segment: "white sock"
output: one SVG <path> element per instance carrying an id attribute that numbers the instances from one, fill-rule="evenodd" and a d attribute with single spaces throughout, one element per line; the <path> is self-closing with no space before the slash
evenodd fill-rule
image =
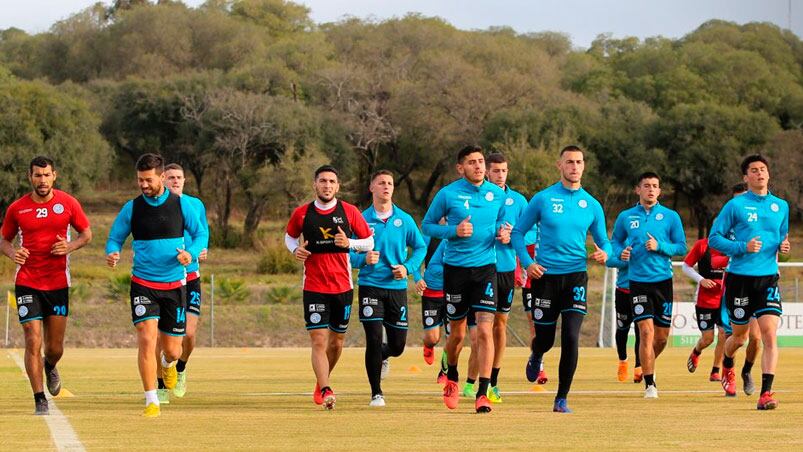
<path id="1" fill-rule="evenodd" d="M 157 390 L 153 389 L 155 390 L 146 391 L 144 392 L 145 398 L 145 405 L 147 406 L 152 403 L 158 406 L 160 405 L 157 394 Z"/>
<path id="2" fill-rule="evenodd" d="M 543 371 L 544 369 L 544 364 L 543 360 L 542 360 L 539 367 L 539 371 Z"/>
<path id="3" fill-rule="evenodd" d="M 161 356 L 161 366 L 166 369 L 172 367 L 174 364 L 175 366 L 176 361 L 175 361 L 168 363 L 166 360 L 164 353 L 161 353 L 160 358 Z"/>

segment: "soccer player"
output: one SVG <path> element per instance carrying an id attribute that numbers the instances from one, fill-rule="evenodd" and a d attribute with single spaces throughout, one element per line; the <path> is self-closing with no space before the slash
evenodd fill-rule
<path id="1" fill-rule="evenodd" d="M 349 249 L 366 252 L 373 249 L 374 241 L 369 227 L 356 207 L 335 198 L 340 188 L 338 171 L 330 165 L 324 165 L 315 170 L 313 185 L 316 200 L 296 208 L 291 216 L 286 229 L 285 244 L 298 261 L 303 262 L 303 297 L 306 328 L 310 333 L 312 366 L 316 377 L 316 384 L 313 393 L 313 401 L 329 410 L 333 409 L 336 401 L 335 393 L 329 385 L 329 377 L 340 357 L 350 316 L 353 299 L 353 286 Z M 303 235 L 303 242 L 299 239 Z"/>
<path id="2" fill-rule="evenodd" d="M 633 321 L 637 323 L 640 336 L 640 356 L 645 386 L 645 398 L 658 398 L 658 393 L 654 378 L 656 358 L 661 354 L 666 345 L 671 326 L 673 302 L 672 270 L 671 257 L 686 254 L 685 234 L 680 217 L 675 211 L 660 204 L 658 198 L 661 192 L 659 175 L 650 171 L 639 175 L 635 191 L 639 198 L 639 204 L 620 213 L 615 223 L 612 238 L 615 252 L 620 255 L 620 259 L 629 263 L 630 294 L 632 302 Z"/>
<path id="3" fill-rule="evenodd" d="M 643 379 L 639 355 L 640 337 L 638 327 L 633 321 L 629 284 L 628 263 L 621 260 L 617 255 L 612 255 L 607 259 L 606 266 L 612 268 L 617 268 L 617 275 L 614 305 L 617 321 L 617 329 L 615 335 L 615 340 L 619 361 L 617 371 L 617 380 L 623 382 L 627 380 L 628 372 L 627 347 L 628 336 L 632 323 L 635 329 L 635 337 L 634 352 L 635 356 L 634 383 L 639 383 Z"/>
<path id="4" fill-rule="evenodd" d="M 0 234 L 0 250 L 17 265 L 15 277 L 15 294 L 17 302 L 19 321 L 23 329 L 25 340 L 25 367 L 34 395 L 35 415 L 49 415 L 49 406 L 43 390 L 43 369 L 48 390 L 53 397 L 59 394 L 62 384 L 56 365 L 63 355 L 64 338 L 69 310 L 69 296 L 70 276 L 68 255 L 89 243 L 92 237 L 90 224 L 79 202 L 67 193 L 53 188 L 58 175 L 53 160 L 40 156 L 34 158 L 29 165 L 28 178 L 34 191 L 11 203 L 7 210 Z M 70 226 L 78 232 L 78 236 L 71 240 Z M 19 247 L 15 248 L 12 242 L 19 234 Z M 44 341 L 44 361 L 41 351 Z"/>
<path id="5" fill-rule="evenodd" d="M 365 253 L 351 252 L 352 267 L 359 270 L 358 285 L 359 317 L 366 334 L 365 364 L 372 394 L 369 407 L 384 407 L 385 403 L 380 381 L 383 362 L 401 355 L 406 343 L 408 324 L 407 283 L 408 275 L 416 275 L 426 254 L 426 245 L 415 221 L 411 216 L 393 203 L 394 181 L 392 173 L 387 170 L 380 170 L 372 175 L 370 189 L 373 204 L 361 214 L 373 232 L 374 249 Z M 388 341 L 383 344 L 383 327 Z"/>
<path id="6" fill-rule="evenodd" d="M 527 269 L 528 277 L 533 278 L 531 291 L 533 296 L 532 319 L 535 325 L 535 338 L 532 344 L 533 360 L 532 369 L 538 369 L 545 353 L 551 349 L 554 343 L 558 316 L 562 316 L 561 337 L 561 353 L 559 367 L 559 385 L 553 407 L 554 412 L 571 413 L 566 400 L 577 367 L 580 330 L 587 308 L 586 290 L 587 286 L 587 254 L 586 247 L 587 233 L 591 233 L 597 250 L 590 256 L 598 263 L 604 264 L 611 252 L 602 205 L 580 186 L 584 167 L 584 153 L 579 147 L 571 145 L 561 150 L 557 166 L 561 174 L 560 181 L 534 195 L 513 229 L 512 242 L 523 267 Z M 539 236 L 537 262 L 527 253 L 525 235 L 534 225 L 538 225 Z"/>
<path id="7" fill-rule="evenodd" d="M 714 222 L 709 239 L 710 246 L 729 256 L 730 260 L 725 279 L 725 293 L 724 298 L 734 333 L 725 342 L 722 385 L 727 396 L 735 396 L 734 354 L 748 339 L 750 318 L 755 316 L 760 329 L 764 347 L 762 357 L 762 380 L 761 395 L 756 406 L 760 410 L 775 409 L 779 402 L 773 398 L 772 387 L 778 358 L 777 339 L 776 335 L 782 308 L 781 297 L 778 285 L 779 276 L 777 258 L 778 252 L 787 254 L 791 251 L 788 236 L 789 211 L 787 202 L 770 193 L 768 186 L 770 178 L 768 163 L 764 157 L 756 154 L 746 157 L 741 164 L 741 170 L 749 191 L 743 195 L 735 197 L 726 203 Z M 732 230 L 734 239 L 727 238 Z"/>
<path id="8" fill-rule="evenodd" d="M 436 239 L 432 239 L 425 235 L 425 242 L 427 242 L 427 254 L 424 259 L 425 271 L 422 279 L 418 284 L 422 297 L 422 316 L 424 360 L 430 366 L 434 361 L 434 348 L 441 339 L 440 327 L 445 326 L 445 331 L 448 336 L 448 323 L 446 323 L 445 300 L 443 289 L 443 256 L 447 241 Z M 446 385 L 447 362 L 446 353 L 444 349 L 441 356 L 441 364 L 437 379 L 438 384 Z M 420 286 L 423 280 L 423 287 Z"/>
<path id="9" fill-rule="evenodd" d="M 532 344 L 535 338 L 535 325 L 532 321 L 532 303 L 533 299 L 532 290 L 532 285 L 533 279 L 528 276 L 526 270 L 519 265 L 519 271 L 521 271 L 523 280 L 522 287 L 522 299 L 525 315 L 530 328 L 530 344 Z M 542 386 L 548 382 L 548 377 L 544 369 L 544 359 L 542 358 L 536 369 L 536 361 L 535 356 L 531 349 L 531 353 L 526 364 L 525 372 L 527 380 Z M 525 236 L 526 249 L 531 258 L 535 260 L 537 256 L 537 226 L 534 231 L 528 232 Z"/>
<path id="10" fill-rule="evenodd" d="M 132 235 L 133 262 L 130 295 L 132 320 L 137 332 L 139 370 L 145 394 L 144 417 L 160 416 L 160 404 L 157 393 L 157 367 L 156 346 L 158 341 L 162 346 L 161 364 L 164 369 L 174 366 L 182 351 L 182 342 L 186 329 L 186 266 L 197 260 L 205 245 L 202 241 L 203 227 L 194 208 L 189 199 L 172 193 L 165 186 L 164 160 L 160 155 L 145 153 L 136 162 L 137 182 L 143 194 L 125 203 L 112 225 L 106 245 L 106 263 L 114 269 L 119 261 L 121 249 L 128 236 Z M 192 242 L 184 243 L 185 230 L 189 233 Z"/>
<path id="11" fill-rule="evenodd" d="M 202 301 L 200 271 L 199 263 L 207 260 L 208 252 L 209 229 L 204 203 L 198 198 L 184 194 L 185 177 L 183 168 L 174 162 L 165 166 L 165 175 L 167 187 L 173 194 L 186 198 L 194 208 L 202 227 L 201 242 L 202 250 L 197 261 L 193 261 L 186 267 L 187 275 L 187 303 L 186 334 L 182 341 L 182 353 L 175 366 L 164 370 L 175 380 L 172 389 L 173 394 L 180 398 L 185 395 L 187 387 L 186 365 L 195 347 L 196 341 L 196 332 L 201 313 L 201 305 Z M 186 230 L 184 236 L 185 244 L 191 244 L 192 238 Z"/>
<path id="12" fill-rule="evenodd" d="M 715 348 L 713 366 L 709 377 L 709 381 L 720 381 L 720 370 L 725 339 L 725 332 L 721 323 L 720 307 L 722 291 L 722 282 L 728 261 L 728 257 L 709 247 L 707 238 L 697 240 L 685 258 L 682 267 L 682 272 L 697 283 L 696 300 L 695 308 L 698 327 L 701 332 L 701 337 L 695 345 L 687 360 L 687 370 L 692 373 L 696 371 L 702 351 L 714 342 L 714 330 L 716 325 L 718 332 L 718 341 Z"/>
<path id="13" fill-rule="evenodd" d="M 493 344 L 492 329 L 496 306 L 496 241 L 507 243 L 510 239 L 510 230 L 504 226 L 505 204 L 506 195 L 502 189 L 485 180 L 486 166 L 482 149 L 477 146 L 465 146 L 457 155 L 457 170 L 461 178 L 442 188 L 435 196 L 422 222 L 423 233 L 429 236 L 448 240 L 444 255 L 444 289 L 447 305 L 447 316 L 450 322 L 450 334 L 446 343 L 448 361 L 447 382 L 444 388 L 443 399 L 448 409 L 455 409 L 459 403 L 458 383 L 459 377 L 457 369 L 460 347 L 465 337 L 467 316 L 474 312 L 477 325 L 477 342 L 480 383 L 475 402 L 475 412 L 480 413 L 491 412 L 491 407 L 487 395 L 493 359 Z M 446 216 L 447 225 L 440 225 L 439 220 Z"/>

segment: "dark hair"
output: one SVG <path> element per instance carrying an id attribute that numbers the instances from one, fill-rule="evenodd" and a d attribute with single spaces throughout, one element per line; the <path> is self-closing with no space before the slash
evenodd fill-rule
<path id="1" fill-rule="evenodd" d="M 756 162 L 760 162 L 764 163 L 769 168 L 768 160 L 767 162 L 766 158 L 759 154 L 754 154 L 746 157 L 742 162 L 740 166 L 743 175 L 746 175 L 750 164 Z"/>
<path id="2" fill-rule="evenodd" d="M 384 175 L 389 176 L 393 179 L 394 179 L 394 174 L 389 170 L 385 169 L 381 169 L 376 171 L 372 174 L 370 181 L 371 180 L 372 183 L 378 176 Z"/>
<path id="3" fill-rule="evenodd" d="M 331 172 L 335 174 L 335 175 L 339 177 L 339 173 L 338 172 L 333 166 L 329 165 L 323 165 L 316 169 L 316 170 L 314 174 L 314 179 L 318 179 L 317 178 L 321 173 L 326 172 Z"/>
<path id="4" fill-rule="evenodd" d="M 167 165 L 165 165 L 164 169 L 165 171 L 176 170 L 181 171 L 183 174 L 184 170 L 183 167 L 177 163 L 171 163 Z"/>
<path id="5" fill-rule="evenodd" d="M 473 153 L 477 152 L 482 154 L 483 150 L 480 146 L 474 145 L 467 145 L 460 150 L 457 155 L 457 163 L 462 163 L 465 157 Z"/>
<path id="6" fill-rule="evenodd" d="M 748 189 L 747 184 L 743 182 L 741 182 L 732 186 L 731 191 L 732 194 L 742 193 L 747 191 Z"/>
<path id="7" fill-rule="evenodd" d="M 502 153 L 497 152 L 489 154 L 486 158 L 486 166 L 489 167 L 492 163 L 499 164 L 507 162 L 506 158 L 505 157 Z"/>
<path id="8" fill-rule="evenodd" d="M 163 157 L 157 154 L 147 153 L 140 156 L 136 163 L 136 171 L 145 171 L 154 170 L 158 174 L 162 174 L 164 171 L 164 161 Z"/>
<path id="9" fill-rule="evenodd" d="M 565 147 L 560 151 L 560 157 L 561 157 L 567 152 L 580 152 L 583 156 L 584 157 L 584 152 L 579 146 L 575 145 L 569 145 Z"/>
<path id="10" fill-rule="evenodd" d="M 29 167 L 29 174 L 33 174 L 33 168 L 34 166 L 42 168 L 45 168 L 50 165 L 52 169 L 55 170 L 54 161 L 48 157 L 42 156 L 37 156 L 31 160 Z"/>
<path id="11" fill-rule="evenodd" d="M 657 173 L 649 171 L 641 173 L 636 181 L 636 185 L 640 185 L 641 182 L 646 179 L 652 179 L 650 178 L 658 179 L 660 183 L 660 178 Z"/>

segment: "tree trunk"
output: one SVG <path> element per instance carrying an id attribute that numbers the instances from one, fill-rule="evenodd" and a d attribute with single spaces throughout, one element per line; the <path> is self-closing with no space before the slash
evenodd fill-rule
<path id="1" fill-rule="evenodd" d="M 227 242 L 229 231 L 229 222 L 231 211 L 232 192 L 231 187 L 231 183 L 229 179 L 228 173 L 223 175 L 224 195 L 222 202 L 219 200 L 216 207 L 217 213 L 216 225 L 221 232 L 222 244 Z"/>
<path id="2" fill-rule="evenodd" d="M 254 237 L 257 230 L 267 202 L 267 199 L 263 197 L 253 198 L 248 196 L 249 205 L 243 226 L 244 233 L 241 242 L 241 246 L 251 246 L 254 242 Z"/>

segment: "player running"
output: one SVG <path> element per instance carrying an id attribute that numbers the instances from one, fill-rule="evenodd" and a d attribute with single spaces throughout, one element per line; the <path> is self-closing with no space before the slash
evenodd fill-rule
<path id="1" fill-rule="evenodd" d="M 633 322 L 630 291 L 629 287 L 628 262 L 621 260 L 619 256 L 613 255 L 607 259 L 606 266 L 610 268 L 617 268 L 617 275 L 614 305 L 617 321 L 617 329 L 615 335 L 615 342 L 619 361 L 617 369 L 617 379 L 621 382 L 627 381 L 628 375 L 627 343 L 631 325 L 635 328 L 635 342 L 634 347 L 635 363 L 633 379 L 634 383 L 640 383 L 643 377 L 639 353 L 640 337 L 638 325 Z"/>
<path id="2" fill-rule="evenodd" d="M 15 277 L 15 292 L 19 320 L 25 336 L 25 369 L 33 391 L 36 415 L 49 415 L 49 405 L 44 393 L 42 375 L 44 370 L 48 391 L 53 396 L 58 395 L 63 384 L 56 366 L 63 354 L 65 333 L 69 311 L 69 289 L 70 285 L 69 254 L 81 248 L 91 241 L 92 235 L 89 222 L 79 202 L 67 193 L 53 188 L 57 175 L 53 160 L 40 156 L 34 158 L 29 165 L 28 178 L 34 191 L 13 202 L 6 211 L 0 235 L 0 250 L 17 265 Z M 78 236 L 71 241 L 70 226 L 78 232 Z M 19 235 L 19 247 L 15 248 L 12 242 Z M 44 341 L 44 360 L 40 353 Z"/>
<path id="3" fill-rule="evenodd" d="M 340 187 L 337 169 L 326 164 L 315 171 L 313 186 L 316 195 L 314 201 L 296 208 L 292 214 L 286 229 L 285 244 L 298 261 L 303 262 L 303 297 L 306 328 L 310 333 L 312 366 L 317 379 L 312 400 L 327 409 L 333 409 L 336 401 L 335 393 L 329 385 L 329 376 L 340 358 L 346 331 L 350 317 L 353 298 L 353 286 L 349 250 L 366 251 L 373 249 L 374 242 L 370 229 L 357 208 L 336 198 Z M 303 242 L 299 239 L 303 234 Z M 354 235 L 358 239 L 350 239 Z"/>
<path id="4" fill-rule="evenodd" d="M 106 263 L 114 269 L 119 261 L 121 248 L 129 235 L 133 236 L 132 246 L 133 258 L 130 297 L 132 320 L 137 332 L 139 370 L 145 394 L 145 417 L 160 416 L 160 404 L 157 393 L 157 362 L 156 351 L 157 341 L 162 345 L 161 362 L 162 368 L 171 368 L 181 356 L 183 337 L 186 331 L 186 266 L 197 260 L 206 245 L 202 238 L 205 232 L 197 213 L 189 198 L 171 193 L 165 186 L 164 160 L 161 156 L 148 153 L 141 156 L 136 163 L 137 179 L 142 195 L 125 203 L 113 223 L 106 245 Z M 190 243 L 184 243 L 185 231 L 189 233 Z"/>
<path id="5" fill-rule="evenodd" d="M 496 257 L 495 246 L 496 240 L 506 243 L 510 240 L 510 230 L 504 226 L 506 195 L 502 189 L 485 180 L 486 167 L 482 148 L 468 145 L 457 154 L 457 171 L 462 177 L 441 189 L 435 196 L 423 220 L 422 229 L 426 235 L 448 240 L 444 256 L 444 289 L 447 305 L 447 316 L 450 322 L 450 334 L 446 343 L 448 361 L 447 382 L 444 388 L 443 399 L 448 409 L 455 409 L 459 401 L 458 385 L 459 377 L 457 369 L 460 348 L 466 333 L 467 315 L 474 313 L 477 324 L 477 342 L 480 382 L 475 401 L 476 413 L 486 413 L 492 410 L 487 396 L 493 359 L 492 327 L 497 304 Z M 439 220 L 445 216 L 448 224 L 440 225 Z"/>
<path id="6" fill-rule="evenodd" d="M 731 257 L 725 279 L 725 293 L 724 298 L 734 333 L 727 339 L 724 352 L 722 385 L 727 396 L 735 396 L 734 354 L 748 339 L 750 318 L 756 316 L 763 342 L 761 395 L 756 406 L 760 410 L 775 409 L 779 402 L 773 398 L 772 387 L 778 359 L 777 330 L 782 309 L 777 258 L 778 252 L 787 254 L 791 251 L 788 236 L 789 211 L 787 202 L 770 193 L 768 187 L 770 177 L 767 159 L 760 155 L 750 155 L 741 163 L 741 170 L 749 191 L 743 195 L 735 197 L 726 203 L 714 222 L 709 239 L 710 246 Z M 732 231 L 734 239 L 727 237 Z"/>
<path id="7" fill-rule="evenodd" d="M 365 253 L 350 252 L 352 267 L 359 270 L 358 285 L 359 317 L 366 334 L 365 366 L 372 393 L 369 407 L 385 407 L 385 401 L 381 386 L 381 371 L 389 357 L 401 356 L 406 343 L 408 324 L 407 283 L 408 275 L 414 275 L 419 280 L 418 271 L 426 253 L 426 245 L 415 221 L 411 216 L 393 203 L 394 179 L 391 171 L 379 170 L 372 177 L 370 186 L 372 205 L 361 214 L 373 232 L 374 249 Z M 388 341 L 383 344 L 383 328 Z M 408 246 L 411 251 L 408 255 Z"/>
<path id="8" fill-rule="evenodd" d="M 587 310 L 586 290 L 587 286 L 587 263 L 586 238 L 590 231 L 597 248 L 591 256 L 597 263 L 604 264 L 611 251 L 610 243 L 607 236 L 604 213 L 601 204 L 580 186 L 584 167 L 584 153 L 578 146 L 568 146 L 561 150 L 557 166 L 561 174 L 560 181 L 534 195 L 513 229 L 512 241 L 518 256 L 529 277 L 534 279 L 531 290 L 533 298 L 532 317 L 535 327 L 535 338 L 532 344 L 534 362 L 527 366 L 535 369 L 539 368 L 544 354 L 551 349 L 554 343 L 558 316 L 562 317 L 561 353 L 559 367 L 559 385 L 553 407 L 554 412 L 570 413 L 567 398 L 578 362 L 579 339 L 582 322 Z M 537 262 L 527 253 L 525 235 L 534 225 L 538 225 L 539 236 Z"/>
<path id="9" fill-rule="evenodd" d="M 677 212 L 662 205 L 657 201 L 661 193 L 659 176 L 652 172 L 645 172 L 639 176 L 635 190 L 640 199 L 637 205 L 620 213 L 615 223 L 612 239 L 616 253 L 620 255 L 620 259 L 629 263 L 630 294 L 632 302 L 633 321 L 637 323 L 640 336 L 640 356 L 645 386 L 645 398 L 658 398 L 658 392 L 654 377 L 656 359 L 666 346 L 671 325 L 673 302 L 672 268 L 671 257 L 686 254 L 685 234 L 681 220 Z"/>
<path id="10" fill-rule="evenodd" d="M 440 327 L 443 326 L 448 338 L 448 324 L 446 320 L 445 301 L 443 290 L 443 256 L 446 245 L 446 240 L 432 239 L 425 235 L 425 241 L 427 245 L 427 254 L 424 259 L 425 271 L 422 279 L 416 286 L 421 290 L 423 341 L 424 361 L 430 366 L 434 361 L 434 348 L 441 339 Z M 447 380 L 446 375 L 448 369 L 445 348 L 441 353 L 440 366 L 437 381 L 440 385 L 445 385 Z"/>

